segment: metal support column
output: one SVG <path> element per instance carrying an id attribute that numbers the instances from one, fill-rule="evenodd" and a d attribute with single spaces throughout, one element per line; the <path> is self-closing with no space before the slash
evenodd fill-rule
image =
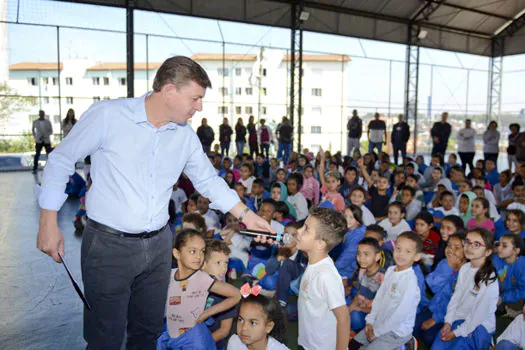
<path id="1" fill-rule="evenodd" d="M 419 62 L 420 50 L 417 42 L 418 40 L 419 28 L 414 25 L 410 25 L 408 32 L 408 41 L 406 59 L 406 70 L 405 93 L 405 106 L 404 110 L 405 118 L 407 122 L 412 119 L 414 120 L 414 155 L 417 150 L 417 123 L 418 101 Z"/>
<path id="2" fill-rule="evenodd" d="M 302 118 L 302 81 L 303 71 L 302 67 L 303 57 L 303 20 L 301 19 L 304 9 L 303 0 L 296 0 L 292 3 L 291 14 L 291 52 L 290 59 L 291 63 L 290 68 L 290 109 L 290 120 L 291 124 L 297 132 L 298 137 L 297 144 L 297 149 L 300 154 L 301 150 Z M 296 115 L 298 121 L 297 126 L 295 123 Z M 293 139 L 292 137 L 292 150 L 293 148 Z"/>
<path id="3" fill-rule="evenodd" d="M 501 99 L 503 58 L 504 46 L 504 37 L 495 37 L 492 41 L 492 48 L 491 56 L 489 60 L 489 79 L 488 86 L 487 109 L 487 121 L 495 116 L 499 117 L 501 113 Z"/>
<path id="4" fill-rule="evenodd" d="M 134 97 L 134 18 L 133 14 L 134 2 L 133 0 L 126 0 L 126 31 L 127 71 L 127 77 L 126 81 L 127 87 L 127 97 Z"/>

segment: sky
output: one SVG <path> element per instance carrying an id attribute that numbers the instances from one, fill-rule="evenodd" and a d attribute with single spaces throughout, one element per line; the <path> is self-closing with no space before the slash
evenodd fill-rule
<path id="1" fill-rule="evenodd" d="M 141 11 L 135 11 L 135 62 L 146 61 L 146 34 L 198 39 L 194 40 L 149 36 L 149 62 L 158 62 L 176 54 L 189 55 L 204 52 L 222 53 L 221 32 L 225 42 L 238 44 L 227 44 L 224 49 L 228 53 L 256 53 L 259 46 L 289 48 L 290 32 L 285 29 Z M 401 110 L 403 105 L 405 72 L 404 62 L 407 48 L 403 45 L 316 33 L 304 32 L 304 52 L 323 52 L 349 55 L 352 61 L 348 66 L 349 88 L 347 103 L 357 106 L 376 106 L 384 109 L 390 99 L 392 107 Z M 426 110 L 428 98 L 432 95 L 433 113 L 439 113 L 443 110 L 459 113 L 485 113 L 489 62 L 486 57 L 421 48 L 419 86 L 419 110 Z M 7 0 L 8 9 L 7 20 L 38 24 L 68 26 L 115 31 L 125 31 L 125 13 L 123 9 L 46 0 L 21 0 L 19 12 L 17 12 L 18 0 Z M 86 58 L 104 62 L 126 62 L 125 34 L 91 30 L 60 28 L 61 59 Z M 57 60 L 57 31 L 55 27 L 10 24 L 8 28 L 9 34 L 9 63 L 28 61 L 53 62 Z M 509 56 L 504 59 L 504 71 L 502 97 L 503 110 L 515 113 L 525 106 L 525 84 L 523 84 L 525 55 Z M 429 65 L 444 65 L 458 68 L 443 68 Z M 392 75 L 388 75 L 392 64 Z"/>

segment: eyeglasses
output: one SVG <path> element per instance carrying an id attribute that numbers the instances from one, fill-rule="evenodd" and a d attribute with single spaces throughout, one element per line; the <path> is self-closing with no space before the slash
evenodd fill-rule
<path id="1" fill-rule="evenodd" d="M 466 247 L 470 247 L 475 249 L 479 249 L 481 247 L 485 247 L 487 246 L 479 242 L 472 242 L 467 239 L 466 239 L 464 240 L 463 241 L 463 246 Z"/>

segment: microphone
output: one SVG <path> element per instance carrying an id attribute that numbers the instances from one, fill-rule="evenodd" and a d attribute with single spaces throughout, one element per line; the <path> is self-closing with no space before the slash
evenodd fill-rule
<path id="1" fill-rule="evenodd" d="M 241 234 L 255 237 L 258 236 L 263 236 L 267 238 L 270 238 L 276 241 L 282 242 L 284 244 L 289 244 L 293 241 L 293 237 L 292 235 L 288 233 L 280 234 L 273 234 L 265 231 L 261 231 L 246 229 L 242 229 L 238 232 Z"/>

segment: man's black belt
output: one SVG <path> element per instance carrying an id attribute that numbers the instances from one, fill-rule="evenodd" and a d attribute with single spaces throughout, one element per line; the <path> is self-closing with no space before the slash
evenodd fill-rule
<path id="1" fill-rule="evenodd" d="M 155 236 L 161 232 L 165 227 L 165 226 L 157 230 L 149 232 L 129 233 L 117 230 L 95 221 L 91 219 L 88 219 L 88 224 L 94 228 L 100 231 L 122 237 L 139 238 L 151 238 Z"/>

